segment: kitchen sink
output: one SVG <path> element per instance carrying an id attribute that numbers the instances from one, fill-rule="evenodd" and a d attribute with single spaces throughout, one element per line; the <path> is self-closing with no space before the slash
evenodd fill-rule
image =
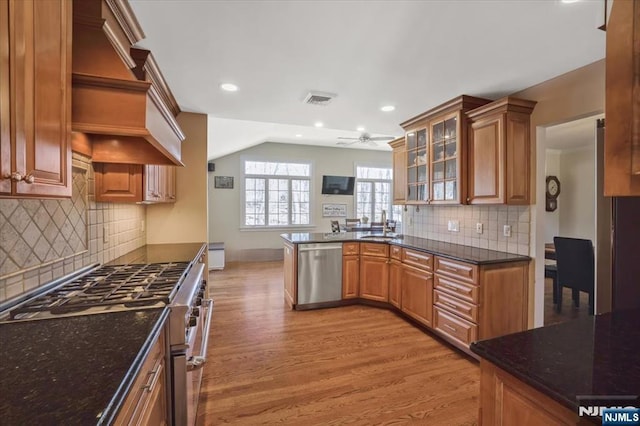
<path id="1" fill-rule="evenodd" d="M 361 236 L 360 238 L 365 239 L 370 239 L 383 241 L 387 241 L 397 239 L 401 239 L 403 236 L 400 234 L 391 233 L 387 233 L 386 235 L 381 234 L 377 234 Z"/>

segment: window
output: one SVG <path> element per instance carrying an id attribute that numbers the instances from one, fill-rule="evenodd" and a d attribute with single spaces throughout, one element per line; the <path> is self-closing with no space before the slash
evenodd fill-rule
<path id="1" fill-rule="evenodd" d="M 380 168 L 357 166 L 356 171 L 356 217 L 361 218 L 365 216 L 369 218 L 371 222 L 378 222 L 382 221 L 382 210 L 387 210 L 387 219 L 392 220 L 401 221 L 401 206 L 392 206 L 392 168 Z"/>
<path id="2" fill-rule="evenodd" d="M 311 164 L 255 161 L 244 161 L 244 170 L 245 197 L 244 206 L 244 226 L 253 227 L 269 227 L 271 226 L 310 225 L 310 180 Z"/>

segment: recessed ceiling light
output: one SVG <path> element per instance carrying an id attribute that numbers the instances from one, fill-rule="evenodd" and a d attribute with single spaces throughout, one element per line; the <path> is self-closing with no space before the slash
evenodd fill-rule
<path id="1" fill-rule="evenodd" d="M 571 3 L 575 3 L 579 1 L 580 0 L 561 0 L 562 3 L 566 3 L 567 4 Z"/>
<path id="2" fill-rule="evenodd" d="M 300 134 L 296 134 L 295 136 L 298 138 L 302 137 L 304 135 Z"/>
<path id="3" fill-rule="evenodd" d="M 238 90 L 238 86 L 234 85 L 236 84 L 228 83 L 222 83 L 220 86 L 221 89 L 225 91 L 234 92 Z"/>
<path id="4" fill-rule="evenodd" d="M 319 122 L 314 123 L 314 126 L 320 128 L 324 126 L 324 124 L 323 123 L 318 121 Z"/>
<path id="5" fill-rule="evenodd" d="M 360 132 L 364 132 L 365 131 L 365 127 L 361 126 L 357 127 L 356 130 Z"/>
<path id="6" fill-rule="evenodd" d="M 388 105 L 381 107 L 381 111 L 386 112 L 394 111 L 395 110 L 395 106 L 391 105 Z"/>

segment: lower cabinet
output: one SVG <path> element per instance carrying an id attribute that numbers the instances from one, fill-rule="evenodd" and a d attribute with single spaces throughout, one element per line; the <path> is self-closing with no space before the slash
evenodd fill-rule
<path id="1" fill-rule="evenodd" d="M 433 277 L 432 273 L 413 267 L 404 264 L 402 267 L 401 292 L 401 310 L 418 321 L 428 326 L 432 326 L 432 303 Z"/>
<path id="2" fill-rule="evenodd" d="M 359 297 L 360 281 L 360 262 L 359 258 L 360 248 L 360 244 L 356 242 L 345 242 L 343 246 L 342 273 L 342 295 L 343 299 L 355 298 Z"/>
<path id="3" fill-rule="evenodd" d="M 296 249 L 294 245 L 286 242 L 284 245 L 284 290 L 285 302 L 290 308 L 297 303 L 297 296 L 296 292 L 297 286 L 297 260 Z"/>
<path id="4" fill-rule="evenodd" d="M 360 252 L 360 289 L 359 294 L 361 298 L 366 299 L 384 302 L 388 302 L 389 298 L 389 248 L 387 244 L 371 243 L 361 243 Z"/>
<path id="5" fill-rule="evenodd" d="M 389 303 L 397 308 L 401 308 L 402 280 L 402 275 L 403 267 L 401 262 L 397 260 L 392 259 L 389 264 Z"/>
<path id="6" fill-rule="evenodd" d="M 480 385 L 480 424 L 489 425 L 514 425 L 527 426 L 550 425 L 581 425 L 592 424 L 584 417 L 579 417 L 577 413 L 563 406 L 486 360 L 482 359 L 480 363 L 481 374 Z"/>
<path id="7" fill-rule="evenodd" d="M 166 354 L 164 331 L 161 331 L 155 343 L 152 347 L 129 392 L 115 421 L 115 425 L 168 425 L 167 404 L 167 367 L 165 358 Z"/>

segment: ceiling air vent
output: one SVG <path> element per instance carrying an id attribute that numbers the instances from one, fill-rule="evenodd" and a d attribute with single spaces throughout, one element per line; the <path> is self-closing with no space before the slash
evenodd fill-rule
<path id="1" fill-rule="evenodd" d="M 311 91 L 305 97 L 303 102 L 307 104 L 317 105 L 324 106 L 328 105 L 337 95 L 332 93 Z"/>

